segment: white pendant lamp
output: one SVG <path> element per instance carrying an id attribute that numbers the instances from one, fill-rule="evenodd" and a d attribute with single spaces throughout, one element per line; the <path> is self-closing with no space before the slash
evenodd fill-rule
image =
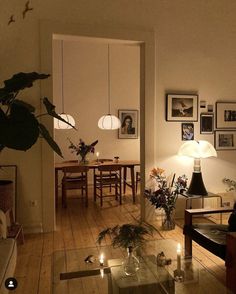
<path id="1" fill-rule="evenodd" d="M 64 64 L 64 55 L 63 40 L 61 40 L 61 59 L 62 57 L 61 64 L 61 89 L 62 107 L 62 114 L 57 114 L 67 122 L 67 123 L 64 122 L 56 118 L 54 118 L 54 128 L 57 129 L 71 129 L 75 126 L 75 122 L 74 118 L 70 115 L 65 113 L 64 110 L 64 87 L 63 82 Z M 67 124 L 68 123 L 70 124 Z"/>
<path id="2" fill-rule="evenodd" d="M 98 127 L 103 130 L 112 130 L 119 129 L 121 125 L 120 119 L 113 115 L 111 115 L 110 108 L 110 49 L 108 44 L 108 114 L 101 117 L 98 122 Z"/>

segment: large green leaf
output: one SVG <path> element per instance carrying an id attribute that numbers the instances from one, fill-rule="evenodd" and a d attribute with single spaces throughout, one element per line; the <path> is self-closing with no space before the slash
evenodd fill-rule
<path id="1" fill-rule="evenodd" d="M 61 151 L 59 147 L 55 141 L 53 139 L 46 128 L 43 124 L 39 123 L 39 127 L 40 133 L 44 138 L 50 146 L 57 154 L 63 158 L 62 152 Z"/>
<path id="2" fill-rule="evenodd" d="M 51 75 L 45 74 L 40 74 L 36 72 L 25 73 L 21 72 L 14 75 L 9 79 L 4 81 L 5 86 L 4 87 L 0 89 L 0 103 L 5 104 L 9 104 L 15 97 L 19 91 L 33 86 L 33 82 L 40 79 L 45 79 L 49 77 Z"/>
<path id="3" fill-rule="evenodd" d="M 48 114 L 64 122 L 69 125 L 73 128 L 76 129 L 76 128 L 65 120 L 55 112 L 55 106 L 49 101 L 47 97 L 44 97 L 43 100 L 43 102 L 46 108 Z"/>
<path id="4" fill-rule="evenodd" d="M 26 108 L 31 112 L 35 112 L 35 107 L 28 103 L 21 100 L 16 99 L 13 101 L 13 105 L 14 104 L 20 105 Z"/>
<path id="5" fill-rule="evenodd" d="M 5 86 L 3 89 L 8 92 L 10 93 L 13 92 L 17 92 L 26 88 L 29 88 L 33 86 L 33 82 L 40 79 L 45 79 L 49 77 L 51 75 L 47 74 L 40 74 L 36 72 L 25 73 L 21 72 L 11 76 L 13 77 L 9 79 L 4 81 Z"/>
<path id="6" fill-rule="evenodd" d="M 30 148 L 35 144 L 37 140 L 39 135 L 39 131 L 38 122 L 34 115 L 25 107 L 21 105 L 16 104 L 12 104 L 9 116 L 4 117 L 2 109 L 1 111 L 0 120 L 0 145 L 10 148 L 18 150 L 23 150 L 25 151 Z"/>

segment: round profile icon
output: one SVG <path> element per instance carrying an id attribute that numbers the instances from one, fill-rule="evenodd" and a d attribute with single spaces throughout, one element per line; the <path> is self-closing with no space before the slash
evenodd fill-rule
<path id="1" fill-rule="evenodd" d="M 10 290 L 14 290 L 16 289 L 18 284 L 17 280 L 13 277 L 10 277 L 5 280 L 5 285 L 6 289 Z"/>

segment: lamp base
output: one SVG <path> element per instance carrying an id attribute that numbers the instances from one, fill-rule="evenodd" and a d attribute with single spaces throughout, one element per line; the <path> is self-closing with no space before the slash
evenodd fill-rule
<path id="1" fill-rule="evenodd" d="M 204 185 L 202 177 L 202 173 L 200 172 L 193 172 L 191 182 L 188 190 L 187 193 L 190 196 L 196 195 L 200 195 L 204 196 L 208 195 L 207 191 Z"/>

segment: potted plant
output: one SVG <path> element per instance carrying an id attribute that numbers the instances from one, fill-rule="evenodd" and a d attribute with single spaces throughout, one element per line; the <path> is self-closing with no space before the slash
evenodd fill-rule
<path id="1" fill-rule="evenodd" d="M 47 129 L 39 120 L 41 116 L 48 115 L 52 116 L 67 123 L 67 122 L 58 115 L 55 111 L 55 107 L 47 98 L 43 98 L 43 103 L 47 112 L 37 115 L 34 106 L 17 97 L 24 89 L 32 87 L 35 81 L 48 78 L 51 75 L 45 74 L 40 74 L 36 72 L 25 73 L 21 72 L 14 75 L 9 79 L 4 81 L 4 87 L 0 88 L 0 153 L 4 148 L 8 148 L 25 151 L 32 147 L 36 142 L 39 137 L 43 137 L 55 152 L 62 157 L 62 154 L 60 149 L 49 133 Z M 12 208 L 13 204 L 13 185 L 12 181 L 4 180 L 0 180 L 0 208 L 5 212 Z"/>
<path id="2" fill-rule="evenodd" d="M 144 237 L 147 235 L 152 235 L 153 231 L 155 228 L 149 224 L 142 222 L 135 224 L 130 223 L 121 225 L 117 225 L 113 227 L 109 227 L 101 231 L 98 236 L 97 241 L 100 245 L 103 239 L 108 235 L 111 239 L 111 243 L 114 248 L 120 247 L 126 249 L 128 254 L 127 258 L 125 259 L 123 263 L 125 274 L 129 276 L 134 275 L 138 271 L 139 267 L 139 260 L 135 257 L 133 253 L 134 249 L 143 245 L 146 240 Z"/>

